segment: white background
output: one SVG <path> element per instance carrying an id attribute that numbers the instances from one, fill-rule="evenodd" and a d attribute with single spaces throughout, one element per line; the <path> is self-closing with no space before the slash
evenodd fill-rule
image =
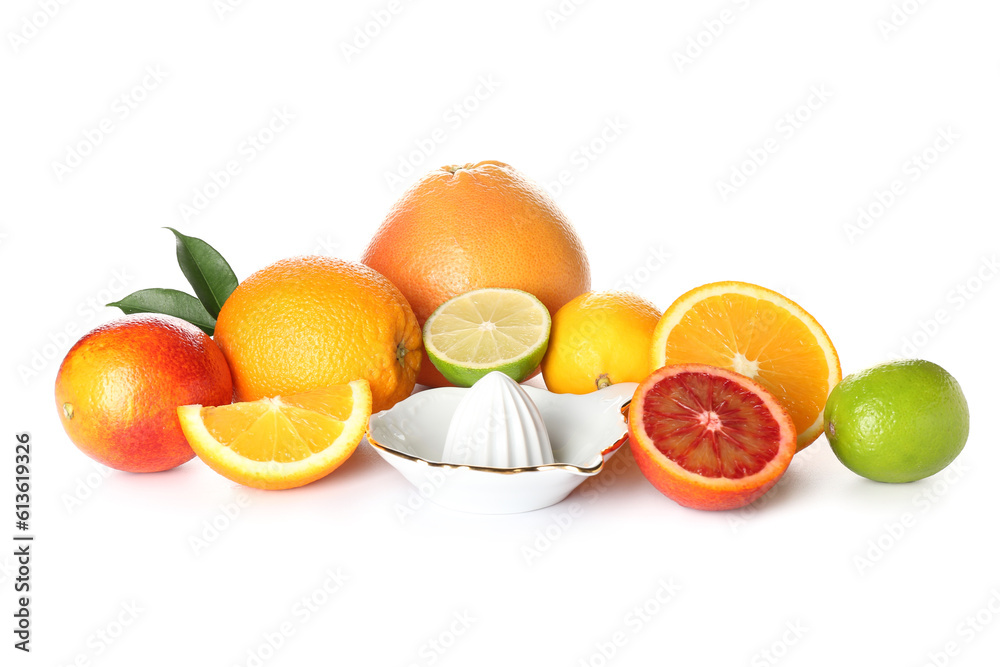
<path id="1" fill-rule="evenodd" d="M 0 233 L 4 294 L 3 473 L 11 480 L 14 432 L 28 430 L 34 438 L 33 653 L 12 650 L 12 548 L 2 547 L 4 665 L 252 665 L 268 634 L 292 628 L 279 650 L 262 649 L 266 665 L 570 665 L 924 665 L 934 653 L 939 664 L 986 666 L 1000 653 L 1000 543 L 996 530 L 998 444 L 988 425 L 996 410 L 997 253 L 998 4 L 987 0 L 907 3 L 890 32 L 891 0 L 654 2 L 591 0 L 555 20 L 558 2 L 407 1 L 357 54 L 343 50 L 388 3 L 248 2 L 220 15 L 218 2 L 69 2 L 46 20 L 33 0 L 7 0 L 0 18 Z M 589 249 L 595 290 L 631 282 L 662 309 L 690 287 L 722 278 L 751 281 L 782 291 L 811 311 L 832 335 L 847 374 L 904 353 L 936 361 L 958 377 L 970 402 L 973 434 L 950 474 L 902 486 L 869 483 L 840 466 L 823 438 L 795 459 L 783 482 L 757 506 L 740 513 L 702 513 L 678 507 L 643 480 L 626 449 L 613 466 L 556 507 L 523 515 L 493 517 L 459 514 L 427 504 L 401 517 L 414 491 L 366 445 L 328 479 L 299 490 L 272 494 L 239 488 L 195 460 L 168 474 L 102 474 L 61 432 L 51 391 L 58 362 L 77 336 L 118 313 L 90 306 L 145 287 L 185 288 L 165 225 L 208 240 L 225 254 L 241 279 L 278 258 L 320 251 L 355 260 L 400 191 L 429 167 L 501 159 L 542 183 L 569 176 L 557 199 Z M 196 216 L 181 213 L 231 159 L 241 170 Z M 267 126 L 276 108 L 295 116 L 251 161 L 244 142 Z M 847 227 L 898 178 L 903 192 L 864 229 Z M 191 543 L 232 504 L 243 505 L 227 528 L 197 554 Z M 103 121 L 112 130 L 68 173 L 58 167 Z M 724 200 L 718 188 L 737 168 L 755 172 Z M 347 579 L 334 594 L 317 592 L 337 570 Z M 740 164 L 766 146 L 773 149 L 761 167 Z M 13 507 L 0 511 L 5 542 L 13 531 Z M 299 599 L 314 596 L 326 602 L 305 615 Z M 657 253 L 671 256 L 659 270 L 646 270 Z M 934 164 L 912 171 L 926 149 Z M 133 622 L 122 605 L 141 608 Z M 12 504 L 11 481 L 0 498 Z"/>

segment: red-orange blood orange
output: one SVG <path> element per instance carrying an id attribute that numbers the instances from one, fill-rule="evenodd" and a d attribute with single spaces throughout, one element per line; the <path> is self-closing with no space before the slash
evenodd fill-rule
<path id="1" fill-rule="evenodd" d="M 657 489 L 683 506 L 705 510 L 735 509 L 751 503 L 770 489 L 786 470 L 796 450 L 796 431 L 789 413 L 763 386 L 733 371 L 700 364 L 683 364 L 661 367 L 639 384 L 629 409 L 630 448 L 642 472 Z"/>
<path id="2" fill-rule="evenodd" d="M 216 406 L 230 403 L 233 392 L 230 371 L 222 352 L 210 338 L 195 326 L 179 319 L 164 315 L 138 314 L 123 317 L 98 327 L 79 340 L 68 352 L 59 369 L 55 385 L 55 396 L 61 422 L 70 439 L 87 455 L 106 466 L 129 472 L 153 472 L 169 470 L 196 456 L 182 432 L 176 410 L 179 406 L 193 403 Z"/>

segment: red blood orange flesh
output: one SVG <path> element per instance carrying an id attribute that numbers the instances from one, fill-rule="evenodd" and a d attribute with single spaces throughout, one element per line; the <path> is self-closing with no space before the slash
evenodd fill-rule
<path id="1" fill-rule="evenodd" d="M 735 509 L 753 502 L 773 486 L 787 468 L 796 450 L 796 430 L 788 413 L 775 398 L 756 382 L 729 370 L 698 364 L 684 364 L 660 368 L 644 380 L 637 389 L 629 409 L 630 447 L 641 471 L 658 490 L 680 504 L 694 509 L 713 510 Z"/>

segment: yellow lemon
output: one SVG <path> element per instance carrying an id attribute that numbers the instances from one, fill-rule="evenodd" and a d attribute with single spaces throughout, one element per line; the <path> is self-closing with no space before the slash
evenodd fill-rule
<path id="1" fill-rule="evenodd" d="M 543 377 L 549 390 L 558 393 L 587 393 L 619 382 L 641 382 L 652 371 L 649 352 L 654 330 L 660 317 L 660 311 L 650 302 L 632 293 L 616 291 L 586 293 L 575 298 L 558 310 L 553 317 L 548 350 L 541 363 Z"/>

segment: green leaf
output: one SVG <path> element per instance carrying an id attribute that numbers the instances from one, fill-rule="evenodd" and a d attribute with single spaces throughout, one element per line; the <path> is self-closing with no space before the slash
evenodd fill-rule
<path id="1" fill-rule="evenodd" d="M 210 336 L 214 334 L 216 319 L 207 312 L 201 301 L 191 295 L 177 290 L 155 288 L 140 290 L 129 295 L 116 302 L 108 303 L 108 307 L 117 307 L 125 314 L 148 313 L 154 313 L 174 316 L 193 324 Z"/>
<path id="2" fill-rule="evenodd" d="M 238 284 L 238 279 L 228 263 L 215 249 L 203 240 L 185 235 L 172 228 L 166 227 L 176 236 L 176 249 L 177 259 L 182 271 L 209 315 L 217 318 L 223 304 Z"/>

